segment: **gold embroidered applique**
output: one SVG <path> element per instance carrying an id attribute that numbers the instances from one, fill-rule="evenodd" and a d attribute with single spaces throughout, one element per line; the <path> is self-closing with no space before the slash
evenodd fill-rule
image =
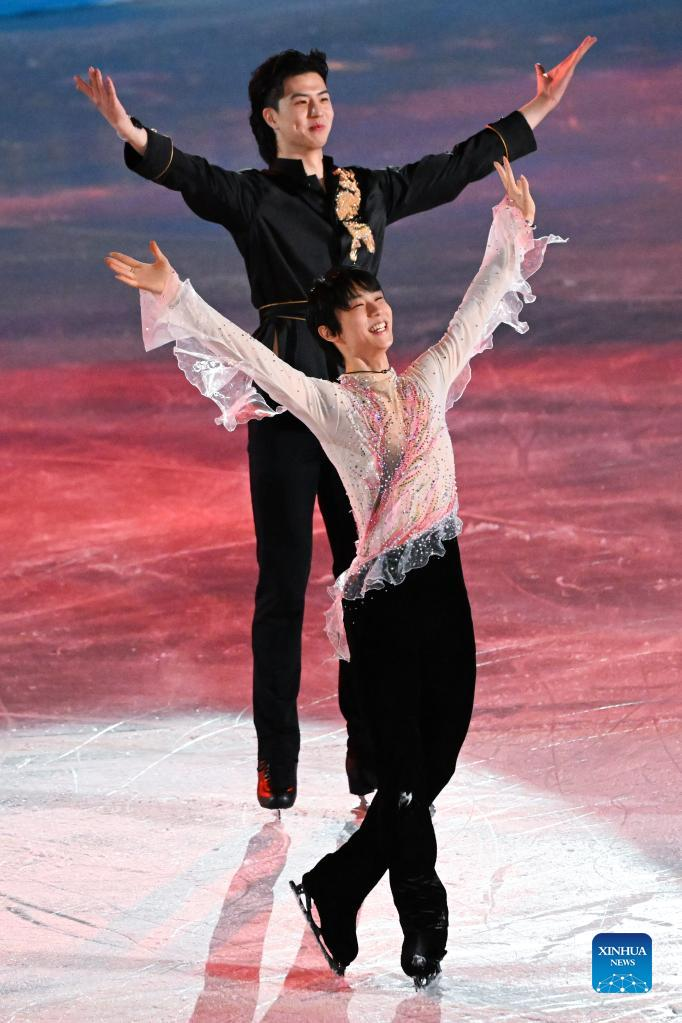
<path id="1" fill-rule="evenodd" d="M 333 173 L 340 179 L 335 201 L 335 206 L 337 217 L 344 225 L 352 238 L 350 253 L 350 260 L 355 264 L 360 247 L 363 243 L 371 254 L 375 252 L 375 244 L 371 228 L 357 219 L 360 209 L 362 195 L 355 174 L 352 170 L 344 168 L 336 168 Z"/>

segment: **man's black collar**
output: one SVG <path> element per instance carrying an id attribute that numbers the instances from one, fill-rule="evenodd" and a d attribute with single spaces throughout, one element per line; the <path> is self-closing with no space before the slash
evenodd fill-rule
<path id="1" fill-rule="evenodd" d="M 268 168 L 269 173 L 275 175 L 282 175 L 300 181 L 306 181 L 312 179 L 316 179 L 316 174 L 308 175 L 305 170 L 303 160 L 297 159 L 281 158 L 277 157 Z M 334 158 L 329 155 L 323 155 L 323 160 L 324 176 L 325 180 L 329 179 L 335 166 Z"/>

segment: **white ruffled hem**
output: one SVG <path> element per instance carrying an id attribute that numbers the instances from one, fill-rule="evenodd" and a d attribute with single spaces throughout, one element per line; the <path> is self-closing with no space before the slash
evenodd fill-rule
<path id="1" fill-rule="evenodd" d="M 383 552 L 375 558 L 356 567 L 355 560 L 327 591 L 334 601 L 325 614 L 325 631 L 334 649 L 337 658 L 349 661 L 350 655 L 345 630 L 343 614 L 343 600 L 353 600 L 362 599 L 368 591 L 382 588 L 388 585 L 400 585 L 408 572 L 423 567 L 431 557 L 445 555 L 444 542 L 458 536 L 462 528 L 462 523 L 456 512 L 452 512 L 434 526 L 412 538 L 400 547 Z"/>

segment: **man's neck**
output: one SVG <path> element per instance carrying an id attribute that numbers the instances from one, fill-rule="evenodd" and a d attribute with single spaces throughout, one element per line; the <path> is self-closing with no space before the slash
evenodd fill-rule
<path id="1" fill-rule="evenodd" d="M 319 149 L 297 151 L 292 149 L 291 151 L 278 151 L 277 156 L 283 159 L 302 160 L 306 175 L 314 175 L 323 182 L 324 175 L 323 150 Z"/>
<path id="2" fill-rule="evenodd" d="M 390 367 L 387 356 L 385 352 L 379 352 L 363 357 L 355 355 L 353 356 L 347 355 L 344 359 L 344 368 L 346 373 L 377 372 L 387 372 Z"/>

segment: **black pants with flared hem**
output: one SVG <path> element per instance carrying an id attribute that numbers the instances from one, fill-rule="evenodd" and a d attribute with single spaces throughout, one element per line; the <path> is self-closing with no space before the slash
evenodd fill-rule
<path id="1" fill-rule="evenodd" d="M 300 735 L 297 708 L 301 666 L 301 641 L 306 590 L 312 555 L 312 528 L 314 505 L 317 498 L 331 548 L 334 579 L 346 569 L 354 557 L 357 534 L 348 499 L 336 470 L 312 433 L 288 412 L 271 420 L 250 422 L 248 447 L 251 495 L 257 546 L 258 576 L 252 632 L 254 721 L 258 740 L 258 754 L 280 768 L 290 767 L 299 759 Z M 362 766 L 372 770 L 374 755 L 368 731 L 358 704 L 358 693 L 353 668 L 347 661 L 339 664 L 339 705 L 348 727 L 348 749 Z"/>
<path id="2" fill-rule="evenodd" d="M 388 868 L 393 897 L 404 931 L 442 926 L 447 920 L 446 893 L 435 871 L 437 847 L 429 806 L 452 776 L 472 717 L 475 682 L 475 643 L 469 602 L 463 578 L 457 540 L 445 541 L 445 556 L 432 556 L 424 567 L 408 572 L 403 583 L 368 592 L 362 600 L 344 601 L 344 619 L 351 656 L 362 692 L 363 708 L 377 753 L 378 790 L 359 829 L 337 851 L 324 857 L 312 871 L 319 883 L 330 886 L 357 908 Z"/>

